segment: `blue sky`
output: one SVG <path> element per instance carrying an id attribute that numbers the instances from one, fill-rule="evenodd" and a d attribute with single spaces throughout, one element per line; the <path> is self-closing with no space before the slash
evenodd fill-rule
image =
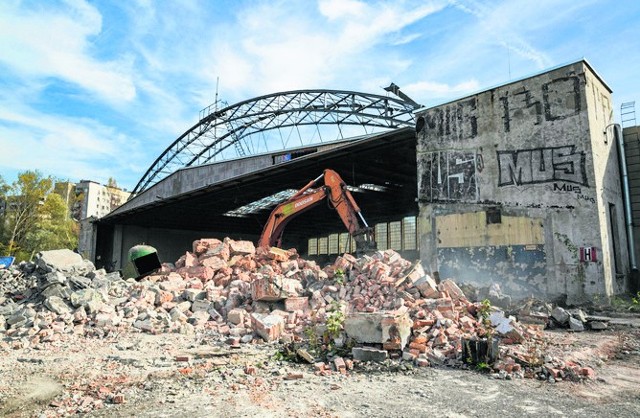
<path id="1" fill-rule="evenodd" d="M 613 90 L 616 114 L 622 102 L 640 101 L 640 1 L 630 0 L 434 0 L 406 1 L 302 0 L 221 0 L 35 1 L 1 0 L 0 11 L 0 175 L 10 183 L 19 171 L 38 169 L 45 174 L 73 181 L 91 179 L 104 183 L 113 176 L 122 187 L 132 189 L 159 153 L 197 121 L 199 111 L 213 102 L 219 76 L 219 97 L 230 104 L 265 94 L 297 89 L 327 88 L 386 94 L 381 88 L 393 81 L 415 100 L 427 106 L 450 100 L 585 57 Z"/>

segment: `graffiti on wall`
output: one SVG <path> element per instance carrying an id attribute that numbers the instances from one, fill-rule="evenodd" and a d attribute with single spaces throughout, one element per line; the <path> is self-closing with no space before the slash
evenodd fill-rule
<path id="1" fill-rule="evenodd" d="M 453 104 L 431 109 L 427 111 L 424 117 L 425 125 L 425 129 L 432 131 L 439 136 L 445 136 L 452 140 L 459 140 L 470 139 L 476 137 L 478 132 L 477 125 L 477 100 L 475 97 L 470 99 L 464 100 Z"/>
<path id="2" fill-rule="evenodd" d="M 556 78 L 534 89 L 530 89 L 523 85 L 513 91 L 505 91 L 499 99 L 499 103 L 504 132 L 511 132 L 514 127 L 514 120 L 521 124 L 530 122 L 534 125 L 540 125 L 545 121 L 555 121 L 578 115 L 582 106 L 581 102 L 580 77 L 576 76 Z M 479 116 L 477 96 L 454 103 L 427 110 L 421 118 L 420 130 L 424 129 L 428 133 L 454 141 L 473 139 L 478 135 L 478 122 Z"/>
<path id="3" fill-rule="evenodd" d="M 421 174 L 419 187 L 420 197 L 428 201 L 448 200 L 463 201 L 474 201 L 478 199 L 479 192 L 476 180 L 478 157 L 475 151 L 460 151 L 450 150 L 425 153 L 420 158 Z"/>
<path id="4" fill-rule="evenodd" d="M 581 109 L 580 82 L 578 76 L 572 76 L 555 79 L 542 85 L 540 92 L 533 92 L 523 87 L 513 93 L 506 92 L 505 96 L 501 97 L 503 127 L 505 132 L 511 132 L 513 119 L 528 119 L 533 121 L 533 125 L 540 125 L 543 120 L 550 121 L 560 120 L 579 114 Z"/>
<path id="5" fill-rule="evenodd" d="M 575 146 L 540 148 L 511 151 L 497 151 L 497 155 L 499 171 L 498 187 L 515 185 L 515 186 L 553 182 L 565 182 L 588 186 L 585 162 L 586 156 L 584 152 L 576 151 Z"/>

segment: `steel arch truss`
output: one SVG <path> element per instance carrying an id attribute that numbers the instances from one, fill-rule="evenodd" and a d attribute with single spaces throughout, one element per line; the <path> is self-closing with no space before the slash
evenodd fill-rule
<path id="1" fill-rule="evenodd" d="M 416 108 L 415 104 L 391 97 L 357 92 L 329 90 L 302 90 L 279 93 L 258 97 L 216 110 L 213 105 L 203 110 L 199 122 L 173 142 L 154 162 L 135 187 L 133 194 L 140 193 L 180 168 L 200 165 L 216 161 L 332 141 L 380 131 L 413 125 L 413 112 Z"/>

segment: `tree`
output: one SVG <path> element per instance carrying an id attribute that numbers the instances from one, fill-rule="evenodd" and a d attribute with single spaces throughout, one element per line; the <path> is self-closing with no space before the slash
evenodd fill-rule
<path id="1" fill-rule="evenodd" d="M 31 252 L 65 248 L 76 248 L 78 243 L 78 224 L 69 217 L 69 213 L 67 205 L 64 199 L 59 194 L 51 193 L 46 196 L 44 203 L 40 209 L 40 215 L 33 230 L 29 231 L 25 239 L 25 245 Z"/>
<path id="2" fill-rule="evenodd" d="M 41 206 L 45 203 L 45 198 L 52 188 L 53 180 L 50 176 L 45 177 L 37 171 L 26 171 L 18 175 L 18 180 L 13 183 L 8 189 L 6 196 L 7 207 L 4 222 L 5 227 L 3 243 L 5 246 L 5 251 L 11 255 L 17 255 L 18 250 L 27 251 L 26 240 L 27 235 L 35 231 L 41 212 Z"/>
<path id="3" fill-rule="evenodd" d="M 122 195 L 115 179 L 110 176 L 107 183 L 107 191 L 109 195 L 109 205 L 110 203 L 109 211 L 113 210 L 122 204 Z"/>
<path id="4" fill-rule="evenodd" d="M 5 221 L 7 209 L 7 193 L 9 190 L 9 186 L 0 175 L 0 240 L 4 236 L 5 228 Z M 0 242 L 0 248 L 2 250 L 2 245 Z M 0 250 L 0 255 L 2 255 L 2 251 Z"/>

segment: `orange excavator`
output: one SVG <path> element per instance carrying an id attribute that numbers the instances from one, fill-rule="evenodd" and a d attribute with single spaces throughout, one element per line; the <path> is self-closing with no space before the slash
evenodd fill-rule
<path id="1" fill-rule="evenodd" d="M 311 181 L 290 198 L 277 206 L 270 215 L 258 243 L 259 247 L 280 246 L 284 229 L 288 222 L 295 217 L 319 204 L 326 198 L 337 212 L 356 244 L 356 249 L 359 253 L 371 251 L 376 249 L 376 244 L 374 240 L 373 228 L 369 227 L 347 186 L 340 176 L 334 170 L 326 169 L 323 174 Z M 324 179 L 324 183 L 320 187 L 314 188 Z"/>

